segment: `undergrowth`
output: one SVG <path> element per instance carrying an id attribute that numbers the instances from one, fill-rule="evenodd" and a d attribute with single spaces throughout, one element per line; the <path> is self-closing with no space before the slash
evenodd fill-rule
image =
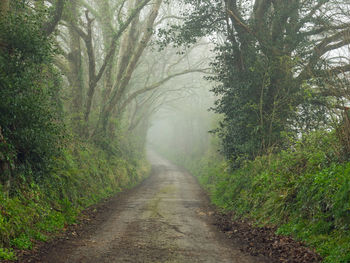
<path id="1" fill-rule="evenodd" d="M 81 210 L 95 203 L 124 189 L 135 185 L 148 174 L 149 168 L 145 159 L 133 156 L 111 155 L 95 146 L 81 143 L 64 150 L 63 156 L 53 161 L 55 164 L 50 175 L 38 184 L 33 182 L 29 184 L 23 182 L 9 198 L 0 187 L 0 260 L 15 260 L 15 250 L 31 249 L 36 241 L 46 241 L 68 225 L 77 222 L 77 216 Z"/>
<path id="2" fill-rule="evenodd" d="M 188 159 L 175 158 L 178 163 L 184 166 L 199 178 L 200 183 L 208 190 L 211 195 L 213 203 L 224 210 L 233 211 L 237 217 L 252 220 L 258 225 L 274 225 L 278 227 L 277 234 L 290 235 L 316 249 L 324 257 L 324 262 L 341 263 L 350 262 L 350 162 L 347 162 L 342 152 L 342 147 L 334 133 L 319 131 L 311 134 L 293 143 L 285 150 L 277 154 L 272 154 L 256 158 L 254 161 L 247 161 L 241 168 L 231 171 L 228 164 L 213 150 L 209 151 L 203 156 L 197 159 Z"/>

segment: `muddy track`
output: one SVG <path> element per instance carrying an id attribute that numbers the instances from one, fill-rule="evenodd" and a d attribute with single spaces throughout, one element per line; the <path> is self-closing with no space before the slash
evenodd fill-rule
<path id="1" fill-rule="evenodd" d="M 206 196 L 194 178 L 174 165 L 151 152 L 150 159 L 153 166 L 152 175 L 147 179 L 140 186 L 123 196 L 117 197 L 106 205 L 96 217 L 93 223 L 84 227 L 70 238 L 65 238 L 41 249 L 41 252 L 26 262 L 74 263 L 105 262 L 214 262 L 255 263 L 269 262 L 262 258 L 249 256 L 239 249 L 239 244 L 236 245 L 215 227 L 213 222 L 214 218 Z"/>

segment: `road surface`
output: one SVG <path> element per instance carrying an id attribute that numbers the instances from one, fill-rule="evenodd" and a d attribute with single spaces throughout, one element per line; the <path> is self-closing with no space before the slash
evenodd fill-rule
<path id="1" fill-rule="evenodd" d="M 73 240 L 68 240 L 46 251 L 40 258 L 40 262 L 61 263 L 146 262 L 179 262 L 183 263 L 204 262 L 263 263 L 263 259 L 243 254 L 236 245 L 210 223 L 211 212 L 208 208 L 208 200 L 195 179 L 181 169 L 151 151 L 149 158 L 153 168 L 152 174 L 142 185 L 120 200 L 115 202 L 107 218 L 92 231 Z"/>

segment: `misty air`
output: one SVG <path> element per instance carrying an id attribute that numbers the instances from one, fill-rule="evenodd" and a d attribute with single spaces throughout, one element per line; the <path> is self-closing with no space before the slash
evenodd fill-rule
<path id="1" fill-rule="evenodd" d="M 63 0 L 0 0 L 0 262 L 92 263 L 97 262 L 192 263 L 196 262 L 261 263 L 343 263 L 350 261 L 350 0 Z"/>

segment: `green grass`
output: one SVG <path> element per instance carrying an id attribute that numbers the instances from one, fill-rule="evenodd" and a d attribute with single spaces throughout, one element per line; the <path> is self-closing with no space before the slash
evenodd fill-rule
<path id="1" fill-rule="evenodd" d="M 229 166 L 222 158 L 215 153 L 209 151 L 206 155 L 194 160 L 182 160 L 178 158 L 177 162 L 183 165 L 199 178 L 199 182 L 208 190 L 214 204 L 227 211 L 234 211 L 237 217 L 253 220 L 259 225 L 274 225 L 278 227 L 277 233 L 292 236 L 296 239 L 306 242 L 310 247 L 314 247 L 324 258 L 324 262 L 331 263 L 341 263 L 350 262 L 350 163 L 345 160 L 342 148 L 334 133 L 322 132 L 315 132 L 302 140 L 296 142 L 289 148 L 277 154 L 259 157 L 253 161 L 248 161 L 239 169 L 230 172 Z"/>
<path id="2" fill-rule="evenodd" d="M 0 190 L 0 260 L 14 260 L 16 256 L 12 249 L 32 249 L 35 241 L 46 241 L 69 225 L 77 222 L 77 217 L 81 210 L 95 203 L 124 189 L 133 187 L 148 174 L 149 169 L 148 165 L 144 159 L 130 159 L 126 157 L 111 155 L 90 145 L 80 145 L 71 150 L 67 149 L 61 159 L 57 160 L 52 173 L 47 179 L 39 184 L 33 183 L 21 185 L 14 196 L 8 197 Z"/>
<path id="3" fill-rule="evenodd" d="M 3 248 L 0 247 L 0 259 L 7 260 L 15 260 L 17 259 L 14 252 L 11 250 L 13 249 Z"/>

